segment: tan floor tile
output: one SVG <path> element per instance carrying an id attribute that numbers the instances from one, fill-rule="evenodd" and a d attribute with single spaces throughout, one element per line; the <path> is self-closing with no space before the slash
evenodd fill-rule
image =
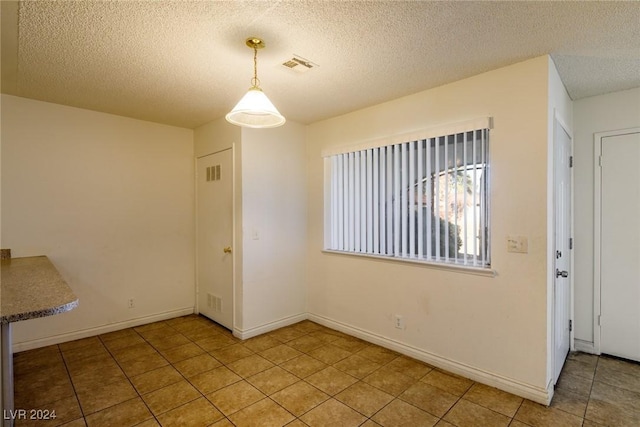
<path id="1" fill-rule="evenodd" d="M 189 380 L 201 393 L 206 394 L 211 393 L 243 379 L 224 366 L 219 367 L 196 375 Z"/>
<path id="2" fill-rule="evenodd" d="M 223 418 L 210 426 L 211 427 L 234 427 L 234 424 L 230 422 L 227 418 Z"/>
<path id="3" fill-rule="evenodd" d="M 434 426 L 437 427 L 456 427 L 455 425 L 448 422 L 443 419 L 442 419 Z M 512 424 L 508 425 L 511 427 L 514 425 Z"/>
<path id="4" fill-rule="evenodd" d="M 314 387 L 303 381 L 299 381 L 271 395 L 271 398 L 294 415 L 300 416 L 328 399 L 329 396 Z"/>
<path id="5" fill-rule="evenodd" d="M 84 418 L 80 418 L 60 425 L 63 427 L 86 427 L 85 419 Z M 139 427 L 143 427 L 145 426 L 141 426 Z"/>
<path id="6" fill-rule="evenodd" d="M 284 343 L 296 339 L 306 334 L 303 332 L 291 327 L 285 327 L 269 333 L 267 335 L 280 341 Z"/>
<path id="7" fill-rule="evenodd" d="M 354 354 L 334 364 L 334 367 L 357 378 L 362 379 L 382 366 L 380 364 L 357 354 Z"/>
<path id="8" fill-rule="evenodd" d="M 400 400 L 396 399 L 373 416 L 372 420 L 385 427 L 398 427 L 402 426 L 421 427 L 429 427 L 433 426 L 438 422 L 438 418 L 414 406 Z"/>
<path id="9" fill-rule="evenodd" d="M 400 355 L 396 352 L 377 345 L 368 345 L 360 350 L 355 354 L 366 358 L 381 365 L 386 364 L 396 359 Z"/>
<path id="10" fill-rule="evenodd" d="M 432 370 L 421 379 L 421 381 L 434 386 L 454 395 L 459 397 L 466 393 L 474 383 L 473 381 L 468 379 L 457 376 L 453 376 L 438 370 Z"/>
<path id="11" fill-rule="evenodd" d="M 564 364 L 562 369 L 562 373 L 566 374 L 570 374 L 575 376 L 579 376 L 593 381 L 595 375 L 596 367 L 590 364 L 584 363 L 574 359 L 567 359 Z"/>
<path id="12" fill-rule="evenodd" d="M 267 397 L 259 390 L 245 381 L 240 381 L 230 385 L 207 395 L 207 399 L 212 403 L 226 415 L 230 415 Z"/>
<path id="13" fill-rule="evenodd" d="M 514 419 L 509 425 L 509 427 L 531 427 L 529 425 Z"/>
<path id="14" fill-rule="evenodd" d="M 207 338 L 195 341 L 196 344 L 206 351 L 209 352 L 223 348 L 237 343 L 229 337 L 219 334 L 213 334 L 212 336 Z"/>
<path id="15" fill-rule="evenodd" d="M 332 342 L 332 345 L 339 347 L 352 353 L 357 352 L 365 348 L 370 345 L 364 341 L 357 338 L 348 336 L 343 336 Z"/>
<path id="16" fill-rule="evenodd" d="M 147 324 L 138 326 L 133 328 L 136 332 L 140 333 L 144 333 L 153 330 L 155 330 L 163 328 L 167 328 L 168 327 L 161 322 L 154 322 Z"/>
<path id="17" fill-rule="evenodd" d="M 253 355 L 237 360 L 227 365 L 227 367 L 243 378 L 246 378 L 268 369 L 274 366 L 274 364 L 266 359 L 254 353 Z"/>
<path id="18" fill-rule="evenodd" d="M 556 389 L 562 389 L 568 392 L 581 396 L 588 397 L 590 393 L 593 381 L 586 378 L 579 376 L 577 376 L 567 373 L 562 372 L 560 376 L 556 385 Z"/>
<path id="19" fill-rule="evenodd" d="M 267 335 L 263 335 L 251 338 L 243 342 L 244 345 L 254 352 L 258 353 L 267 349 L 275 347 L 281 344 L 281 342 L 274 338 Z"/>
<path id="20" fill-rule="evenodd" d="M 333 364 L 338 362 L 351 355 L 352 353 L 342 348 L 330 344 L 318 348 L 308 352 L 308 356 L 309 355 L 327 364 Z"/>
<path id="21" fill-rule="evenodd" d="M 71 382 L 68 376 L 58 367 L 54 367 L 32 372 L 32 375 L 26 375 L 16 378 L 14 385 L 14 397 L 15 407 L 24 408 L 35 408 L 41 405 L 43 407 L 50 403 L 55 402 L 74 395 L 74 390 Z"/>
<path id="22" fill-rule="evenodd" d="M 138 392 L 138 393 L 142 395 L 159 389 L 183 380 L 183 378 L 178 371 L 171 366 L 167 365 L 130 378 L 130 380 Z"/>
<path id="23" fill-rule="evenodd" d="M 374 372 L 363 379 L 363 381 L 388 393 L 397 396 L 403 392 L 410 386 L 416 382 L 416 380 L 385 366 Z"/>
<path id="24" fill-rule="evenodd" d="M 85 347 L 92 346 L 101 346 L 102 343 L 98 336 L 93 336 L 85 338 L 66 342 L 64 342 L 58 345 L 60 349 L 63 353 Z"/>
<path id="25" fill-rule="evenodd" d="M 378 427 L 381 425 L 375 422 L 370 419 L 365 422 L 365 423 L 360 426 L 363 427 Z"/>
<path id="26" fill-rule="evenodd" d="M 36 369 L 44 369 L 58 365 L 62 365 L 64 363 L 62 355 L 57 346 L 50 346 L 42 348 L 16 353 L 14 355 L 14 377 L 19 377 L 20 375 L 32 373 Z"/>
<path id="27" fill-rule="evenodd" d="M 197 356 L 205 352 L 200 347 L 193 343 L 188 343 L 179 346 L 164 350 L 159 351 L 170 363 L 174 363 Z"/>
<path id="28" fill-rule="evenodd" d="M 341 392 L 358 381 L 358 379 L 330 366 L 306 378 L 305 380 L 312 385 L 331 396 Z"/>
<path id="29" fill-rule="evenodd" d="M 294 419 L 293 415 L 277 404 L 270 399 L 266 398 L 229 416 L 229 418 L 234 425 L 245 427 L 281 426 L 285 425 Z"/>
<path id="30" fill-rule="evenodd" d="M 91 342 L 91 344 L 79 347 L 75 347 L 71 349 L 62 352 L 65 361 L 75 361 L 83 359 L 94 356 L 103 355 L 107 355 L 109 354 L 106 348 L 102 343 L 97 337 L 93 337 L 97 339 Z"/>
<path id="31" fill-rule="evenodd" d="M 569 427 L 574 426 L 578 427 L 582 426 L 582 418 L 570 414 L 556 409 L 543 406 L 525 399 L 516 414 L 515 419 L 533 427 Z"/>
<path id="32" fill-rule="evenodd" d="M 128 377 L 132 377 L 168 365 L 168 361 L 158 353 L 154 353 L 146 356 L 142 356 L 136 359 L 128 360 L 125 362 L 120 362 L 120 366 Z"/>
<path id="33" fill-rule="evenodd" d="M 103 343 L 106 343 L 114 340 L 121 339 L 126 337 L 135 336 L 140 336 L 133 328 L 126 328 L 128 329 L 123 329 L 103 334 L 101 334 L 98 336 Z"/>
<path id="34" fill-rule="evenodd" d="M 306 353 L 310 351 L 323 345 L 322 341 L 318 339 L 308 335 L 303 336 L 287 342 L 287 345 L 301 352 Z"/>
<path id="35" fill-rule="evenodd" d="M 323 330 L 318 330 L 320 331 L 315 331 L 310 333 L 309 335 L 319 340 L 325 344 L 331 343 L 332 342 L 338 339 L 339 337 L 331 333 L 327 332 Z"/>
<path id="36" fill-rule="evenodd" d="M 242 344 L 234 344 L 229 346 L 219 349 L 214 350 L 210 352 L 211 355 L 224 364 L 228 364 L 240 359 L 247 357 L 255 353 L 246 347 Z"/>
<path id="37" fill-rule="evenodd" d="M 605 427 L 605 425 L 591 421 L 587 419 L 585 419 L 582 427 Z M 523 425 L 524 427 L 524 424 Z"/>
<path id="38" fill-rule="evenodd" d="M 184 404 L 194 400 L 201 396 L 199 392 L 190 384 L 184 380 L 154 391 L 142 396 L 143 399 L 155 416 L 166 412 Z"/>
<path id="39" fill-rule="evenodd" d="M 479 425 L 485 427 L 505 427 L 510 424 L 511 418 L 488 409 L 461 398 L 446 414 L 444 417 L 445 420 L 459 427 L 474 427 Z"/>
<path id="40" fill-rule="evenodd" d="M 208 325 L 199 328 L 195 328 L 192 330 L 184 332 L 183 333 L 186 337 L 193 341 L 196 341 L 209 338 L 213 336 L 218 333 L 217 329 Z"/>
<path id="41" fill-rule="evenodd" d="M 583 396 L 579 396 L 561 389 L 556 389 L 550 405 L 551 408 L 555 408 L 580 417 L 584 417 L 589 399 Z"/>
<path id="42" fill-rule="evenodd" d="M 302 353 L 284 344 L 282 344 L 275 347 L 270 348 L 259 353 L 260 355 L 275 364 L 280 364 L 296 357 L 300 356 Z"/>
<path id="43" fill-rule="evenodd" d="M 219 361 L 208 354 L 204 354 L 175 363 L 173 366 L 183 375 L 187 378 L 190 378 L 196 375 L 213 369 L 222 365 Z"/>
<path id="44" fill-rule="evenodd" d="M 246 381 L 240 381 L 216 391 L 206 396 L 209 400 L 227 416 L 232 414 L 265 398 L 266 396 Z"/>
<path id="45" fill-rule="evenodd" d="M 134 345 L 144 343 L 144 339 L 136 333 L 130 335 L 126 335 L 120 338 L 104 341 L 103 342 L 106 348 L 111 352 Z"/>
<path id="46" fill-rule="evenodd" d="M 442 417 L 458 400 L 458 396 L 453 395 L 445 391 L 428 384 L 421 382 L 417 382 L 400 395 L 400 399 L 412 404 L 438 417 Z"/>
<path id="47" fill-rule="evenodd" d="M 363 382 L 357 382 L 340 393 L 335 396 L 335 398 L 355 410 L 368 417 L 370 417 L 393 400 L 394 397 L 378 389 Z"/>
<path id="48" fill-rule="evenodd" d="M 366 421 L 366 417 L 338 401 L 334 399 L 330 399 L 303 415 L 300 419 L 307 424 L 314 427 L 332 427 L 338 425 L 343 427 L 358 426 Z"/>
<path id="49" fill-rule="evenodd" d="M 640 393 L 640 364 L 633 364 L 604 356 L 598 364 L 595 376 L 595 381 L 601 382 L 606 384 L 638 393 Z"/>
<path id="50" fill-rule="evenodd" d="M 606 384 L 597 381 L 593 383 L 593 388 L 586 412 L 585 418 L 603 424 L 609 424 L 618 426 L 636 426 L 640 425 L 640 393 L 638 393 Z"/>
<path id="51" fill-rule="evenodd" d="M 163 427 L 185 427 L 183 426 L 196 427 L 201 426 L 206 427 L 225 417 L 206 399 L 202 397 L 178 407 L 158 416 L 158 420 Z"/>
<path id="52" fill-rule="evenodd" d="M 34 413 L 30 412 L 31 410 L 40 411 L 44 416 L 39 419 L 26 419 L 17 418 L 15 425 L 21 427 L 44 426 L 59 425 L 70 422 L 82 417 L 82 413 L 76 396 L 74 395 L 45 405 L 37 404 L 32 407 L 19 406 L 17 405 L 14 407 L 26 410 L 27 418 L 31 418 Z M 37 411 L 34 415 L 38 415 Z M 6 413 L 4 415 L 9 416 Z"/>
<path id="53" fill-rule="evenodd" d="M 567 360 L 575 360 L 595 367 L 598 364 L 599 356 L 591 354 L 580 352 L 572 352 L 568 355 Z"/>
<path id="54" fill-rule="evenodd" d="M 513 417 L 522 403 L 523 398 L 489 386 L 477 383 L 475 383 L 464 396 L 465 399 L 502 414 L 509 417 Z"/>
<path id="55" fill-rule="evenodd" d="M 286 423 L 286 427 L 308 427 L 308 425 L 300 420 L 301 419 L 295 419 L 295 420 L 287 424 Z M 365 425 L 362 426 L 365 427 Z"/>
<path id="56" fill-rule="evenodd" d="M 266 395 L 270 395 L 300 380 L 294 375 L 279 367 L 274 367 L 247 378 L 247 381 Z"/>
<path id="57" fill-rule="evenodd" d="M 295 375 L 300 378 L 305 378 L 312 374 L 321 370 L 327 367 L 326 364 L 318 360 L 307 355 L 302 355 L 281 364 L 280 366 Z"/>
<path id="58" fill-rule="evenodd" d="M 137 393 L 128 380 L 119 380 L 110 384 L 98 388 L 86 390 L 79 390 L 77 394 L 80 405 L 85 416 L 131 399 L 137 397 Z"/>
<path id="59" fill-rule="evenodd" d="M 402 373 L 415 379 L 419 379 L 423 377 L 433 369 L 432 366 L 425 363 L 406 356 L 399 356 L 392 361 L 387 364 L 386 367 L 390 368 Z"/>
<path id="60" fill-rule="evenodd" d="M 308 334 L 315 331 L 327 329 L 325 327 L 307 319 L 308 320 L 303 320 L 291 326 L 295 329 Z"/>
<path id="61" fill-rule="evenodd" d="M 152 345 L 157 351 L 167 350 L 190 343 L 192 341 L 180 333 L 174 330 L 174 333 L 170 335 L 162 335 L 152 336 L 147 338 L 148 343 Z"/>
<path id="62" fill-rule="evenodd" d="M 93 427 L 132 426 L 136 425 L 144 421 L 153 418 L 151 414 L 144 403 L 141 398 L 135 398 L 102 410 L 87 416 L 86 419 L 88 427 Z"/>
<path id="63" fill-rule="evenodd" d="M 104 364 L 98 368 L 87 367 L 81 371 L 76 371 L 71 374 L 72 382 L 76 390 L 90 389 L 106 385 L 116 381 L 126 379 L 125 374 L 115 362 L 108 364 Z"/>
<path id="64" fill-rule="evenodd" d="M 137 344 L 118 349 L 111 351 L 116 360 L 120 363 L 150 355 L 157 354 L 157 351 L 151 345 L 146 342 Z"/>
<path id="65" fill-rule="evenodd" d="M 89 357 L 89 358 L 72 361 L 68 361 L 65 363 L 66 367 L 71 375 L 81 374 L 89 370 L 93 370 L 113 367 L 118 365 L 115 360 L 110 354 L 100 354 L 100 355 Z"/>

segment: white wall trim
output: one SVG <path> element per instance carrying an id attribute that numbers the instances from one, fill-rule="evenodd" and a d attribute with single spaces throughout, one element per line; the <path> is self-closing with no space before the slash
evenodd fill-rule
<path id="1" fill-rule="evenodd" d="M 179 309 L 173 310 L 119 322 L 109 324 L 75 331 L 43 338 L 26 341 L 13 344 L 13 353 L 47 346 L 94 336 L 128 328 L 187 315 L 194 313 L 194 307 L 186 307 Z"/>
<path id="2" fill-rule="evenodd" d="M 473 380 L 517 395 L 548 406 L 553 395 L 553 386 L 551 382 L 546 388 L 533 386 L 522 382 L 451 360 L 429 352 L 374 333 L 322 316 L 309 313 L 308 319 L 322 325 L 348 334 L 364 340 L 398 352 L 437 367 Z"/>
<path id="3" fill-rule="evenodd" d="M 234 336 L 243 340 L 272 331 L 287 326 L 297 323 L 304 320 L 308 319 L 307 313 L 302 313 L 290 316 L 278 320 L 254 327 L 246 329 L 242 329 L 234 327 L 233 334 Z"/>
<path id="4" fill-rule="evenodd" d="M 574 339 L 575 350 L 578 351 L 591 354 L 599 354 L 595 349 L 594 343 L 578 339 Z"/>

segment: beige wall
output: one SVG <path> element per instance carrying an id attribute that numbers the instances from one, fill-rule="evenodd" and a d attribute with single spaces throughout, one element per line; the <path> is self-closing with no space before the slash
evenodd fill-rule
<path id="1" fill-rule="evenodd" d="M 586 351 L 593 351 L 593 323 L 594 319 L 593 298 L 593 268 L 594 252 L 593 241 L 594 225 L 593 221 L 594 211 L 594 134 L 598 133 L 635 127 L 640 127 L 640 88 L 628 90 L 578 100 L 574 104 L 575 129 L 574 138 L 574 157 L 575 161 L 574 180 L 575 234 L 575 336 L 579 349 Z"/>
<path id="2" fill-rule="evenodd" d="M 548 399 L 547 334 L 547 274 L 548 98 L 549 58 L 541 57 L 311 125 L 308 130 L 308 170 L 309 230 L 308 253 L 308 310 L 314 319 L 341 327 L 398 348 L 421 358 L 540 401 Z M 322 149 L 484 116 L 494 117 L 494 125 L 490 138 L 491 181 L 492 267 L 496 273 L 496 277 L 486 277 L 404 263 L 323 253 L 323 174 Z M 527 236 L 529 244 L 529 254 L 507 253 L 506 238 L 510 235 Z M 392 314 L 404 315 L 406 330 L 394 329 Z"/>
<path id="3" fill-rule="evenodd" d="M 73 339 L 135 324 L 192 312 L 194 303 L 194 245 L 193 134 L 190 130 L 11 96 L 2 95 L 2 247 L 11 248 L 14 257 L 48 255 L 80 299 L 80 306 L 71 312 L 44 319 L 37 319 L 16 323 L 14 340 L 17 350 Z M 134 298 L 135 308 L 128 309 L 128 298 Z"/>

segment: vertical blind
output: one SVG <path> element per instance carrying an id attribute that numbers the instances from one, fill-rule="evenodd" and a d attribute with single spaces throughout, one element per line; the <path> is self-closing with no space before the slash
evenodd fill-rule
<path id="1" fill-rule="evenodd" d="M 325 157 L 325 167 L 329 187 L 327 192 L 325 248 L 331 250 L 482 267 L 490 267 L 489 240 L 489 120 L 482 127 L 453 133 L 414 139 L 385 145 L 373 144 L 368 148 L 332 154 Z"/>

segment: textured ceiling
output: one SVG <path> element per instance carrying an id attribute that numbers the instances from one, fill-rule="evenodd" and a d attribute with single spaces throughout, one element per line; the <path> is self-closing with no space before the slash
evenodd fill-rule
<path id="1" fill-rule="evenodd" d="M 267 47 L 258 53 L 258 74 L 265 92 L 286 118 L 302 123 L 310 123 L 437 86 L 540 55 L 551 54 L 570 95 L 574 99 L 640 86 L 640 2 L 519 2 L 331 1 L 82 1 L 67 2 L 27 1 L 18 3 L 2 1 L 2 92 L 9 94 L 191 128 L 224 116 L 251 85 L 253 52 L 243 44 L 246 37 L 256 35 L 265 39 Z M 297 73 L 280 65 L 296 54 L 319 65 L 306 73 Z"/>

